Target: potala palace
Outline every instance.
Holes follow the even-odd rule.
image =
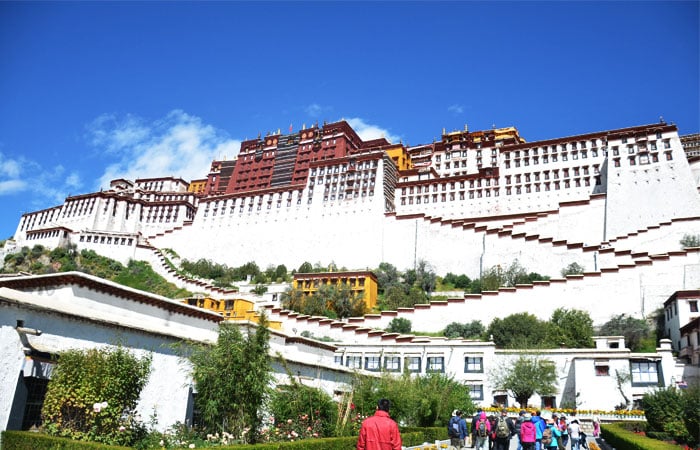
[[[687,156],[675,125],[664,122],[527,143],[516,128],[443,131],[440,141],[411,147],[381,139],[365,141],[343,120],[284,134],[277,132],[242,142],[237,159],[214,161],[202,179],[189,181],[173,177],[112,181],[109,190],[67,197],[62,205],[22,215],[8,251],[38,244],[51,248],[71,243],[126,263],[130,259],[146,260],[167,279],[191,290],[219,297],[230,295],[208,285],[177,277],[165,264],[160,249],[172,249],[187,260],[204,258],[233,267],[254,260],[261,268],[274,263],[296,268],[304,261],[328,263],[364,271],[387,261],[400,269],[413,267],[418,260],[428,261],[439,275],[450,271],[476,278],[486,269],[518,260],[527,270],[550,276],[549,280],[358,317],[343,322],[282,311],[276,302],[262,301],[256,305],[281,325],[274,333],[273,350],[289,356],[306,383],[341,393],[352,371],[443,371],[468,384],[477,403],[513,404],[513,399],[489,383],[488,371],[507,362],[515,353],[495,348],[493,343],[404,336],[381,331],[397,316],[410,319],[415,330],[440,331],[450,322],[489,321],[518,312],[529,312],[547,320],[556,307],[585,309],[597,325],[622,312],[641,318],[664,307],[669,338],[660,342],[656,354],[631,354],[620,337],[597,337],[595,349],[561,349],[545,351],[561,375],[557,396],[533,399],[540,406],[580,400],[580,409],[612,409],[621,399],[614,375],[617,370],[629,370],[632,379],[624,388],[631,399],[639,399],[646,390],[698,378],[700,319],[700,248],[681,248],[683,236],[700,234],[700,203],[697,158]],[[42,379],[40,356],[71,346],[105,345],[116,332],[138,349],[151,349],[149,342],[187,337],[212,342],[220,315],[77,273],[40,276],[25,275],[0,279],[2,378],[13,381],[1,397],[0,428],[18,427],[22,395],[31,390],[16,378]],[[162,422],[184,420],[191,411],[191,388],[178,391]],[[145,407],[165,408],[166,401],[156,394],[163,384],[177,381],[186,387],[187,376],[178,371],[178,378],[156,377],[143,400]],[[561,278],[559,271],[573,261],[585,267],[585,273]],[[174,373],[177,356],[159,353],[163,373]],[[303,331],[333,339],[329,344],[298,336]],[[26,337],[25,326],[44,329],[41,335]]]

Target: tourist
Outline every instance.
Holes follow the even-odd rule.
[[[483,410],[480,408],[478,408],[475,414],[472,419],[470,430],[471,428],[472,442],[472,448],[475,448],[477,439],[476,438],[476,426],[481,414]]]
[[[577,419],[573,419],[568,427],[568,433],[570,438],[571,446],[571,450],[580,450],[579,445],[581,435],[581,431],[579,423]]]
[[[541,444],[542,434],[546,426],[544,419],[541,416],[541,411],[537,410],[531,420],[535,426],[536,430],[535,450],[543,450]]]
[[[556,420],[553,416],[553,418],[546,420],[546,427],[544,432],[543,430],[543,436],[541,442],[545,449],[552,450],[559,450],[559,443],[562,435]]]
[[[357,444],[357,450],[401,450],[402,442],[398,426],[396,422],[389,417],[390,401],[387,399],[379,399],[377,409],[374,415],[365,419],[362,423]]]
[[[561,416],[558,423],[559,429],[562,434],[561,439],[560,448],[565,449],[568,444],[569,438],[568,429],[568,425],[567,420],[565,416]]]
[[[535,446],[537,432],[536,427],[532,420],[532,415],[526,412],[523,416],[523,420],[520,426],[519,440],[522,446],[522,450],[534,450]]]
[[[488,416],[488,421],[490,425],[491,432],[489,434],[489,450],[494,450],[496,437],[495,435],[496,419],[496,415],[492,414]]]
[[[520,438],[521,430],[521,426],[524,420],[524,415],[525,417],[526,412],[525,410],[521,410],[517,419],[514,424],[515,428],[515,435],[516,435],[518,439],[518,443],[517,450],[522,450],[522,443]]]
[[[496,420],[493,430],[495,450],[509,450],[510,441],[515,432],[515,427],[512,420],[507,415],[507,411],[505,408],[501,410],[501,415]]]
[[[491,425],[489,421],[486,416],[486,413],[482,411],[479,417],[476,422],[475,429],[476,427],[475,437],[476,449],[481,450],[489,450],[489,443],[491,431]]]
[[[448,423],[448,436],[450,439],[450,445],[457,448],[461,448],[462,444],[460,429],[460,424],[462,413],[463,412],[459,410],[454,410],[452,416]]]
[[[459,426],[461,443],[461,447],[466,447],[468,443],[468,439],[469,433],[467,429],[467,424],[465,419],[463,415],[462,416],[459,422]]]
[[[598,438],[600,434],[600,420],[598,416],[594,416],[593,419],[593,436],[594,438]]]

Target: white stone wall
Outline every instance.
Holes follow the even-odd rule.
[[[137,409],[144,421],[148,421],[149,417],[155,412],[158,417],[157,429],[163,430],[178,421],[185,422],[190,382],[187,372],[187,363],[169,350],[167,344],[178,340],[134,328],[117,326],[104,323],[80,321],[52,311],[20,308],[3,305],[0,309],[0,339],[3,343],[0,347],[0,374],[3,380],[0,398],[0,429],[6,429],[9,419],[10,406],[15,394],[16,383],[24,361],[24,355],[18,334],[14,329],[17,318],[24,319],[25,326],[43,330],[42,336],[29,336],[30,342],[40,348],[53,350],[80,349],[114,345],[119,342],[139,356],[153,355],[153,370],[141,394]]]

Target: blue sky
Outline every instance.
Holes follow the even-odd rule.
[[[699,2],[347,2],[311,2],[47,2],[0,2],[0,239],[12,236],[22,213],[61,204],[66,196],[96,191],[115,178],[175,176],[191,179],[204,177],[213,158],[235,157],[240,141],[273,131],[346,118],[366,138],[382,136],[411,145],[433,141],[446,129],[516,126],[529,141],[657,122],[660,117],[677,124],[682,135],[700,131]]]

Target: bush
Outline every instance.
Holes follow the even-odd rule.
[[[115,348],[106,348],[82,350],[70,350],[61,354],[48,387],[42,410],[45,428],[49,434],[78,440],[102,442],[107,444],[128,445],[140,438],[143,431],[142,426],[134,420],[135,410],[142,389],[146,383],[151,369],[151,357],[138,358],[120,346]]]
[[[386,330],[387,332],[394,333],[406,334],[411,332],[412,325],[410,320],[403,318],[394,318],[389,324]]]
[[[685,443],[696,440],[686,427],[684,420],[686,413],[686,395],[684,391],[673,387],[661,388],[651,393],[646,393],[642,399],[642,404],[649,427],[649,431],[656,432],[662,432],[672,436],[674,440],[681,443]],[[694,414],[697,418],[697,403],[691,405],[695,410]],[[693,393],[693,388],[688,392]]]
[[[274,423],[270,423],[267,432],[263,434],[263,440],[290,440],[287,436],[292,435],[294,440],[315,437],[327,437],[332,436],[337,418],[337,407],[330,396],[321,390],[303,385],[292,380],[292,384],[285,386],[279,385],[270,398],[270,411],[274,419]]]
[[[22,431],[2,431],[2,449],[23,450],[50,449],[55,450],[124,450],[129,447],[114,446],[96,443],[78,441],[46,435],[41,433]]]
[[[666,442],[660,441],[634,433],[623,428],[616,424],[606,425],[601,427],[601,435],[608,445],[614,448],[628,450],[679,450],[679,446]]]

